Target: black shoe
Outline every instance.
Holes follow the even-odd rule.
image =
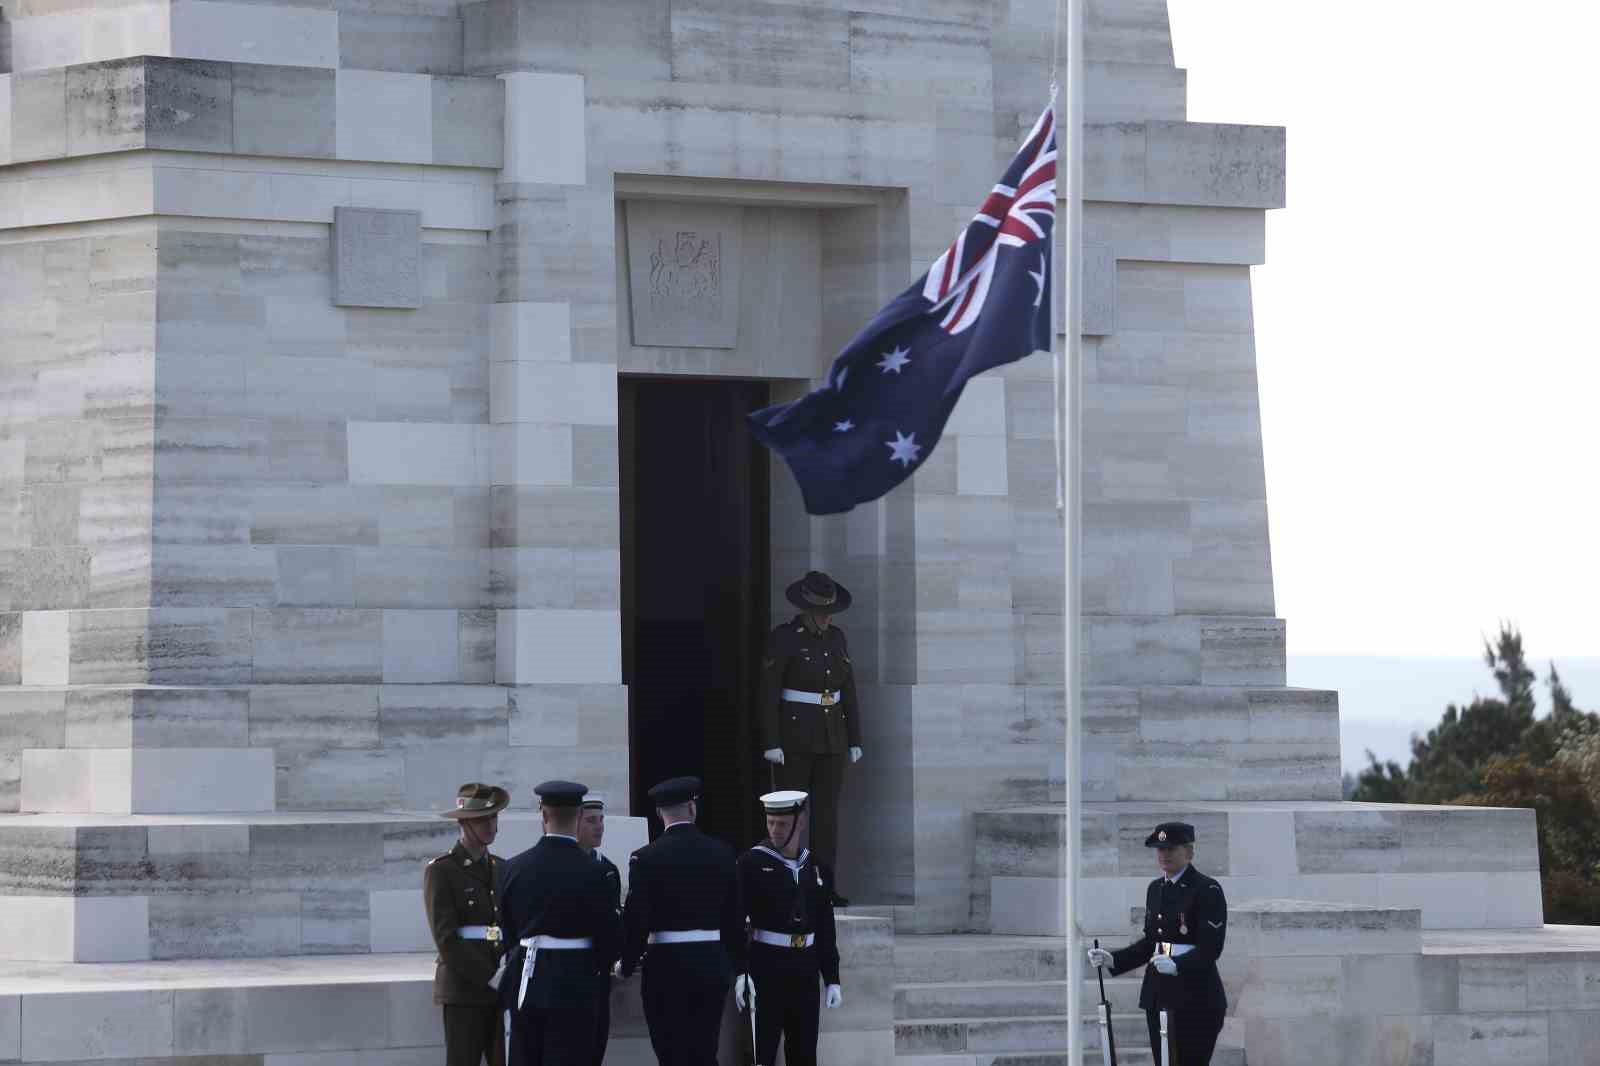
[[[831,896],[830,904],[834,909],[843,909],[849,907],[849,900],[835,892]]]

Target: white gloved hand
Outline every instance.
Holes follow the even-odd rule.
[[[783,749],[780,747],[766,750],[762,755],[769,762],[780,765],[784,764],[785,758]]]
[[[1158,973],[1168,976],[1176,975],[1178,969],[1176,961],[1172,957],[1165,955],[1158,955],[1153,959],[1153,964]]]
[[[831,984],[826,986],[825,1005],[827,1009],[835,1009],[841,1006],[843,1001],[842,990],[841,986],[837,984]]]
[[[1090,948],[1087,954],[1089,965],[1096,968],[1110,968],[1113,964],[1113,958],[1109,951],[1099,948]]]
[[[849,749],[849,758],[851,763],[859,762],[863,755],[863,750],[858,746],[851,746]]]
[[[746,974],[741,974],[736,977],[734,985],[734,996],[736,1007],[740,1010],[745,1010],[748,1001],[749,1005],[753,1008],[755,1001],[755,989],[753,981]]]
[[[611,971],[612,976],[619,979],[623,979],[625,976],[622,971],[622,968],[620,960],[613,964]]]

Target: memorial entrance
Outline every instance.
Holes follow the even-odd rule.
[[[623,677],[630,695],[631,809],[641,815],[652,810],[645,790],[663,778],[690,773],[704,780],[700,822],[704,829],[741,848],[763,835],[754,795],[769,784],[753,711],[769,610],[768,461],[744,424],[744,414],[768,403],[768,384],[738,380],[624,376],[619,379],[623,618]]]

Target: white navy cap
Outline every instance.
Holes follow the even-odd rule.
[[[808,798],[808,792],[795,790],[784,790],[764,794],[759,798],[766,812],[772,814],[782,814],[795,813],[803,809]]]

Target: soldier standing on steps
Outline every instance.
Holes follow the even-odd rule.
[[[497,834],[498,813],[510,803],[509,792],[496,786],[474,783],[460,787],[455,808],[441,814],[459,823],[459,838],[451,851],[431,861],[424,871],[423,900],[428,924],[438,951],[433,988],[434,1002],[443,1008],[447,1066],[478,1066],[486,1058],[490,1066],[504,1066],[504,1046],[495,990],[489,986],[505,950],[495,886],[501,860],[488,851]]]
[[[741,907],[750,924],[749,942],[742,952],[734,994],[737,1007],[754,1011],[755,1061],[760,1064],[776,1063],[780,1036],[787,1066],[816,1066],[820,999],[832,1010],[843,1003],[832,893],[832,871],[800,847],[801,828],[806,817],[807,795],[791,789],[761,796],[769,837],[739,857],[738,870]]]
[[[1168,1066],[1160,1050],[1159,1011],[1166,1010],[1175,1051],[1172,1066],[1208,1066],[1223,1024],[1228,1001],[1216,966],[1226,940],[1227,904],[1220,884],[1192,867],[1195,836],[1194,826],[1179,821],[1159,824],[1144,843],[1155,850],[1161,875],[1148,885],[1142,938],[1116,953],[1094,948],[1088,952],[1090,966],[1110,968],[1115,975],[1146,964],[1139,1004],[1145,1010],[1156,1061]]]
[[[828,869],[835,869],[839,819],[838,804],[846,760],[855,763],[862,758],[859,700],[844,631],[831,624],[832,617],[849,608],[852,599],[849,591],[822,572],[812,571],[786,588],[786,596],[802,613],[771,631],[763,664],[761,723],[765,758],[776,766],[776,779],[782,788],[809,793],[810,848]],[[849,902],[835,893],[831,904],[843,908]]]
[[[582,803],[578,835],[579,845],[594,858],[604,872],[610,895],[611,906],[620,919],[622,906],[620,874],[618,869],[600,850],[604,835],[605,807],[603,799],[591,793],[585,796]],[[600,973],[597,997],[597,1023],[593,1063],[598,1066],[603,1062],[609,1039],[611,982],[609,971]]]

